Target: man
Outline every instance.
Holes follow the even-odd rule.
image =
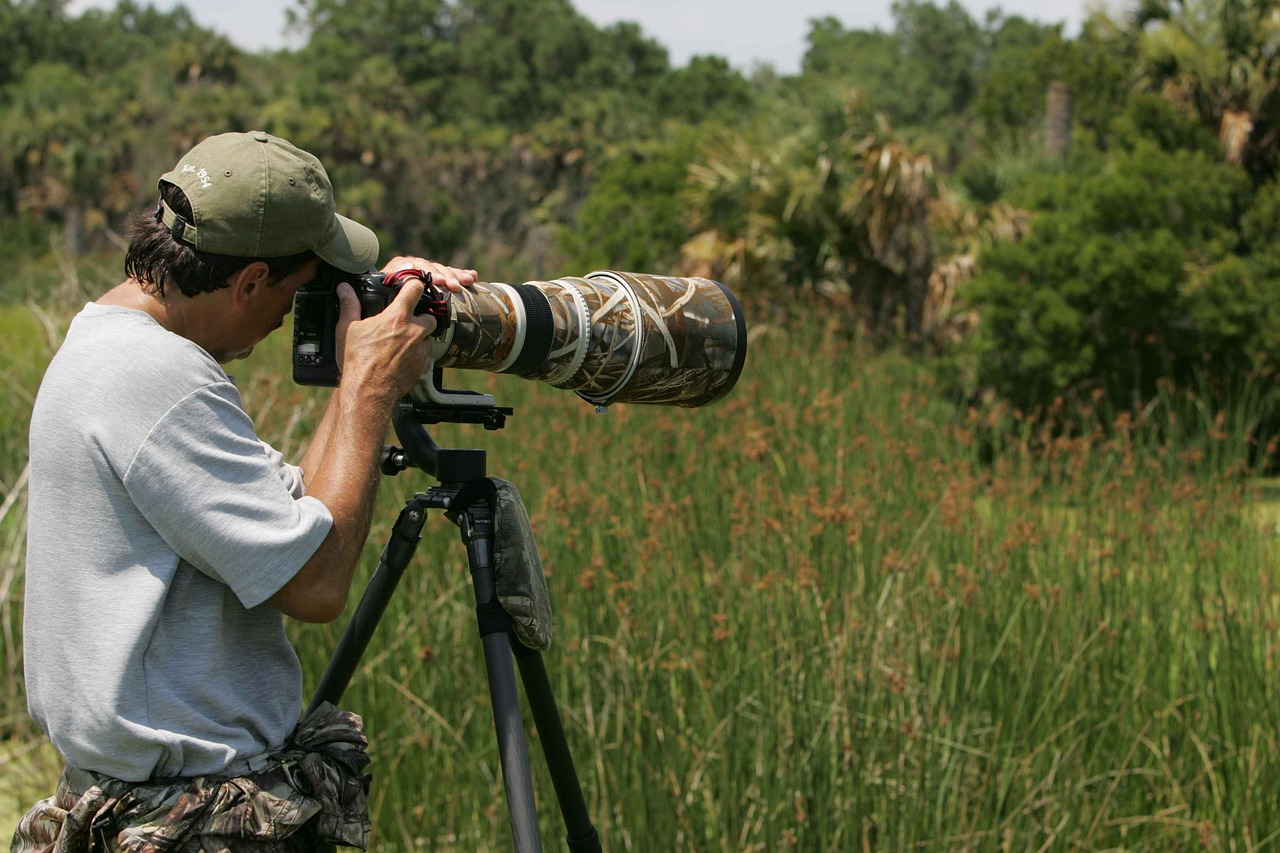
[[[434,319],[413,314],[425,284],[412,278],[384,311],[363,321],[351,286],[340,284],[342,374],[299,469],[258,439],[233,382],[219,366],[243,357],[284,321],[297,290],[319,274],[361,273],[374,267],[379,245],[372,231],[335,213],[331,184],[320,161],[282,139],[257,132],[215,135],[196,146],[159,183],[162,201],[153,216],[139,218],[126,259],[127,279],[76,316],[42,383],[32,414],[24,655],[30,712],[68,762],[56,794],[27,813],[14,836],[13,850],[313,850],[337,843],[363,847],[368,837],[364,741],[358,718],[327,705],[299,725],[302,671],[284,632],[282,614],[305,621],[330,622],[342,613],[372,515],[383,436],[394,404],[427,369]],[[476,272],[400,256],[384,270],[421,269],[452,291],[474,282]]]

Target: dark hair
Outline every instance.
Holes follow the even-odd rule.
[[[186,297],[215,291],[227,286],[230,278],[249,264],[260,261],[270,266],[270,283],[275,284],[318,257],[311,251],[277,258],[245,258],[201,252],[174,238],[169,228],[152,212],[138,215],[133,221],[130,242],[125,261],[125,273],[140,283],[147,292],[163,296],[169,286],[176,286]],[[190,222],[193,217],[189,201],[181,189],[166,182],[161,182],[161,197],[174,212]]]

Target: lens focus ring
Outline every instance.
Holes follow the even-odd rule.
[[[527,325],[524,344],[519,355],[511,366],[503,372],[525,377],[533,373],[543,364],[551,350],[554,338],[554,325],[552,312],[547,298],[537,287],[525,284],[513,286],[524,307]]]

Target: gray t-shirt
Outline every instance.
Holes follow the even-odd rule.
[[[147,313],[91,303],[72,322],[66,339],[48,367],[33,408],[30,435],[29,507],[24,634],[25,671],[30,712],[70,764],[133,782],[158,777],[246,772],[282,746],[298,721],[302,700],[300,667],[278,611],[267,602],[315,552],[333,523],[329,512],[317,499],[304,496],[302,472],[258,439],[235,386],[215,360],[199,346],[162,328]]]

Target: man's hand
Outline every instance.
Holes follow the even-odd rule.
[[[421,269],[431,274],[433,283],[444,287],[453,292],[457,292],[477,281],[477,272],[472,269],[462,269],[415,257],[396,257],[385,266],[382,271],[387,274],[403,269]]]
[[[424,292],[424,283],[419,278],[404,281],[392,303],[380,313],[364,320],[360,320],[360,307],[352,288],[345,283],[338,286],[340,309],[337,336],[344,381],[371,383],[366,391],[384,399],[395,400],[408,391],[427,370],[436,322],[432,316],[413,313]],[[456,268],[417,257],[396,257],[381,270],[386,274],[405,269],[420,269],[431,274],[433,283],[454,292],[475,283],[477,275],[475,270]]]

